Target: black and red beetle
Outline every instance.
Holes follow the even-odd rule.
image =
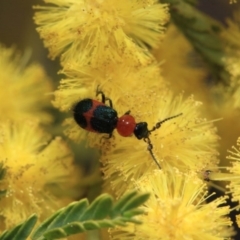
[[[152,151],[153,146],[150,140],[149,136],[152,132],[161,127],[161,124],[169,120],[177,117],[181,115],[182,113],[165,119],[159,122],[150,130],[148,130],[148,125],[146,122],[142,122],[136,123],[134,117],[130,115],[130,111],[127,111],[123,116],[119,117],[117,111],[113,109],[113,107],[111,99],[106,97],[104,93],[97,88],[96,96],[101,95],[103,101],[99,101],[88,98],[82,100],[77,103],[73,108],[73,115],[76,122],[80,127],[88,131],[99,133],[104,133],[109,134],[110,139],[115,128],[122,137],[127,137],[133,134],[135,135],[137,139],[143,139],[148,145],[148,150],[156,164],[161,170],[161,168],[154,155]],[[109,101],[109,106],[105,105],[106,101]]]

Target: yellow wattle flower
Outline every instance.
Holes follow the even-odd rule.
[[[236,222],[238,226],[239,229],[240,227],[240,214],[239,214],[237,215],[236,216]]]
[[[132,104],[132,113],[136,118],[136,122],[147,121],[150,130],[159,120],[182,113],[182,115],[178,117],[163,123],[161,127],[153,132],[150,136],[153,146],[152,150],[163,171],[169,170],[175,167],[184,172],[193,171],[197,172],[217,166],[218,162],[218,153],[216,149],[219,137],[217,135],[212,123],[200,117],[199,107],[201,103],[197,102],[191,97],[184,100],[182,94],[176,97],[167,89],[161,91],[157,90],[145,90],[145,94],[140,94],[147,97],[137,97],[137,93],[128,96],[128,102]],[[148,150],[148,145],[142,140],[138,140],[135,136],[124,138],[114,132],[114,139],[106,140],[102,140],[99,145],[102,155],[100,160],[103,164],[102,168],[106,182],[105,186],[110,185],[112,190],[119,196],[124,193],[125,189],[131,187],[133,181],[150,172],[157,167]],[[89,134],[89,142],[98,142],[99,138],[94,140],[92,135]],[[122,97],[126,98],[124,94]]]
[[[226,197],[220,197],[208,203],[205,202],[207,198],[206,184],[195,175],[197,174],[189,172],[185,174],[173,169],[170,172],[166,172],[157,170],[152,173],[140,179],[136,183],[136,188],[143,192],[151,192],[151,197],[143,207],[146,213],[137,219],[144,223],[140,225],[130,225],[126,227],[121,227],[111,230],[111,239],[116,240],[122,240],[129,239],[138,240],[143,239],[148,240],[168,240],[191,239],[199,239],[224,240],[229,238],[234,235],[231,219],[227,216],[230,212],[229,206],[223,206],[226,202]]]
[[[225,41],[226,39],[227,43],[227,47],[232,46],[233,46],[237,47],[239,50],[240,44],[238,40],[240,36],[240,27],[239,23],[240,23],[239,9],[238,9],[233,12],[233,17],[230,19],[226,19],[227,27],[221,34]],[[235,49],[236,51],[236,48]]]
[[[237,147],[233,146],[232,149],[232,150],[227,151],[231,154],[228,156],[227,155],[227,159],[231,160],[231,162],[232,166],[227,169],[233,174],[226,180],[230,181],[229,188],[232,194],[233,200],[236,201],[240,202],[240,136],[237,141]]]
[[[46,47],[49,48],[51,59],[62,55],[62,62],[64,66],[70,60],[78,60],[82,65],[92,63],[96,63],[101,62],[102,56],[107,56],[115,61],[120,61],[123,53],[137,57],[135,52],[129,47],[134,45],[133,40],[142,46],[145,44],[156,48],[163,36],[163,26],[167,21],[169,17],[166,4],[161,4],[154,0],[132,0],[134,1],[124,0],[120,1],[116,0],[91,0],[87,1],[79,0],[45,0],[45,2],[53,5],[35,6],[36,11],[34,19],[36,24],[39,26],[37,29],[44,41]]]
[[[224,60],[225,62],[226,68],[230,75],[230,80],[231,80],[230,84],[229,89],[226,93],[226,91],[222,94],[226,95],[225,99],[224,99],[230,107],[231,110],[233,107],[237,109],[240,107],[240,63],[239,59],[240,57],[240,43],[238,40],[240,37],[240,11],[238,8],[233,14],[233,19],[228,19],[226,20],[227,24],[227,26],[226,30],[222,32],[222,36],[226,46],[226,56]]]
[[[41,219],[52,213],[65,204],[65,201],[69,201],[70,196],[67,192],[72,188],[76,180],[74,176],[75,171],[73,167],[73,157],[71,151],[60,137],[51,140],[51,136],[42,130],[35,121],[25,119],[24,121],[20,121],[14,122],[8,121],[0,123],[0,165],[2,169],[1,173],[5,172],[0,181],[0,191],[7,192],[0,197],[0,215],[4,220],[4,225],[1,225],[0,230],[7,229],[26,220],[31,214],[36,213]],[[65,192],[62,200],[58,192],[58,198],[54,197],[49,188],[52,184]]]
[[[231,55],[225,59],[226,67],[230,74],[231,78],[231,82],[230,91],[226,92],[228,93],[227,97],[227,101],[225,100],[227,107],[230,106],[230,110],[234,108],[238,110],[240,106],[240,59],[239,61],[240,55],[240,51],[235,51],[234,55],[231,56]],[[240,35],[240,30],[239,32],[239,37]]]
[[[185,172],[190,169],[197,172],[210,167],[215,167],[218,162],[217,158],[218,154],[216,147],[218,144],[218,137],[215,129],[212,124],[201,117],[199,107],[202,104],[194,100],[192,96],[186,99],[181,95],[174,97],[173,93],[167,88],[160,74],[158,66],[154,63],[144,66],[140,65],[136,68],[122,64],[117,65],[113,63],[104,68],[94,69],[91,72],[91,67],[86,67],[79,70],[75,67],[67,71],[68,78],[61,81],[60,87],[55,93],[55,97],[54,105],[64,111],[70,111],[76,102],[85,98],[89,98],[101,100],[100,96],[96,97],[96,92],[97,86],[112,100],[114,109],[118,112],[119,117],[129,110],[137,122],[147,122],[149,130],[158,122],[166,118],[182,113],[179,117],[168,121],[150,135],[153,146],[153,152],[162,168],[166,170],[172,167],[176,167]],[[92,147],[96,147],[101,150],[104,176],[108,178],[107,184],[111,183],[112,189],[116,190],[118,196],[125,191],[121,186],[130,184],[131,179],[137,179],[141,176],[157,167],[147,149],[148,145],[142,140],[140,141],[134,136],[123,138],[115,130],[112,139],[107,140],[103,138],[104,134],[92,133],[80,128],[71,116],[65,123],[68,126],[67,131],[67,135],[71,138],[78,141],[88,136],[88,144]]]
[[[157,84],[164,90],[166,85],[160,75],[160,70],[158,65],[153,59],[149,59],[145,64],[140,63],[145,59],[144,54],[141,54],[140,62],[137,63],[132,61],[133,59],[124,56],[122,63],[109,62],[107,65],[101,64],[97,67],[93,68],[92,66],[84,66],[80,68],[76,62],[69,64],[68,67],[60,72],[67,77],[60,81],[60,85],[54,94],[55,98],[53,102],[53,105],[63,111],[69,111],[75,103],[84,98],[91,98],[96,99],[96,91],[98,87],[109,97],[113,100],[114,106],[120,113],[124,112],[125,114],[127,106],[131,107],[123,96],[125,94],[130,94],[134,91],[138,92],[139,96],[144,92],[141,88],[146,84],[148,88],[154,88]],[[105,61],[106,57],[103,57],[103,61]],[[139,82],[139,86],[135,85]],[[121,105],[117,103],[121,101]]]
[[[140,179],[137,188],[143,191],[154,192],[152,198],[146,206],[147,214],[142,219],[146,224],[133,228],[121,235],[113,233],[114,239],[183,239],[192,238],[220,240],[233,235],[230,219],[224,217],[230,212],[229,207],[217,207],[225,202],[225,198],[220,198],[206,205],[204,201],[206,200],[203,182],[195,176],[197,172],[216,167],[218,161],[216,148],[218,141],[216,130],[211,123],[202,118],[199,109],[200,103],[195,101],[192,96],[185,99],[181,94],[175,97],[165,84],[154,59],[145,48],[145,44],[153,47],[157,47],[162,37],[163,25],[168,18],[166,5],[162,5],[153,0],[140,1],[94,0],[85,1],[69,0],[46,0],[50,5],[36,7],[35,21],[38,26],[38,31],[44,40],[45,46],[49,48],[51,59],[60,55],[66,78],[61,81],[59,88],[55,93],[54,105],[61,110],[71,112],[75,103],[84,98],[101,99],[95,94],[98,86],[111,100],[120,117],[130,109],[137,122],[146,121],[150,129],[159,121],[177,114],[182,113],[179,117],[165,123],[150,136],[153,146],[153,153],[164,171],[158,171],[151,175],[157,167],[148,151],[148,145],[143,141],[139,141],[133,136],[126,138],[119,136],[115,130],[112,139],[103,139],[105,135],[88,132],[80,128],[74,121],[72,117],[66,120],[68,136],[78,141],[86,136],[90,146],[97,147],[101,152],[102,169],[107,183],[118,197],[128,189],[132,189],[136,181]],[[174,167],[185,173],[171,172]]]
[[[176,93],[183,91],[187,94],[194,94],[197,98],[201,97],[205,99],[206,97],[206,91],[204,83],[204,79],[207,74],[203,67],[197,66],[197,64],[201,64],[200,59],[197,59],[196,53],[195,53],[193,48],[189,42],[177,27],[170,23],[165,34],[166,35],[164,39],[158,48],[153,51],[153,55],[156,57],[157,61],[161,63],[162,74],[165,80],[169,82],[169,85],[172,91]]]
[[[26,118],[34,116],[42,122],[48,122],[52,119],[51,115],[44,110],[44,108],[50,107],[50,97],[48,94],[53,91],[52,85],[50,80],[41,66],[37,64],[32,64],[28,66],[26,56],[22,55],[22,56],[17,53],[14,48],[6,48],[1,45],[0,46],[0,112],[5,114],[0,114],[0,120],[11,119],[19,119]]]

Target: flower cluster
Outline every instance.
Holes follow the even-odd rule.
[[[0,120],[9,119],[29,118],[34,118],[34,117],[44,123],[49,122],[53,119],[50,114],[47,114],[46,108],[50,106],[50,97],[49,93],[53,91],[53,87],[49,78],[46,74],[43,68],[38,64],[28,64],[28,56],[27,52],[22,56],[13,48],[6,48],[0,44],[0,53],[1,51],[0,60],[0,92],[1,90],[0,99],[0,112],[5,114],[1,114]]]
[[[63,189],[72,189],[76,183],[75,178],[69,178],[77,172],[73,167],[73,156],[70,149],[63,140],[59,137],[54,138],[40,127],[42,123],[46,124],[52,121],[52,116],[45,109],[50,107],[50,99],[49,94],[52,90],[52,86],[51,82],[40,65],[36,64],[28,65],[26,59],[27,55],[23,56],[17,54],[14,48],[7,48],[0,46],[1,55],[0,58],[0,79],[1,93],[0,110],[1,112],[0,121],[0,216],[1,221],[0,228],[0,232],[22,222],[35,212],[42,220],[44,218],[71,200],[70,194],[66,194],[61,198],[59,194]],[[51,189],[51,184],[59,187],[58,199]]]
[[[105,93],[106,97],[111,99],[119,117],[130,111],[137,123],[144,122],[148,123],[149,138],[140,141],[133,136],[124,138],[113,132],[113,137],[108,139],[103,135],[81,129],[72,117],[65,120],[66,135],[77,142],[85,138],[90,147],[95,147],[101,151],[102,170],[104,178],[104,190],[112,192],[118,199],[125,191],[134,189],[151,192],[153,196],[144,207],[146,214],[139,217],[145,224],[138,226],[131,225],[111,231],[111,239],[225,239],[234,235],[231,221],[227,216],[231,210],[226,204],[226,197],[221,197],[207,203],[208,199],[205,180],[213,179],[215,175],[210,170],[219,168],[218,146],[220,140],[213,122],[206,119],[204,105],[188,93],[197,88],[207,89],[200,81],[207,75],[207,70],[193,69],[186,60],[184,51],[180,57],[174,57],[175,52],[183,51],[171,46],[176,43],[175,36],[181,40],[177,43],[191,54],[193,50],[173,27],[165,34],[165,25],[169,19],[168,6],[153,0],[127,1],[108,0],[104,1],[98,0],[81,1],[71,0],[46,0],[46,6],[35,6],[36,12],[34,18],[39,33],[52,58],[60,57],[62,67],[61,72],[64,76],[54,94],[55,98],[51,103],[61,111],[72,112],[76,103],[85,98],[102,100],[96,94],[97,88]],[[238,76],[239,68],[235,58],[229,58],[225,61],[228,65],[221,73],[233,72]],[[233,181],[230,189],[238,200],[237,184]],[[213,94],[220,93],[227,99],[230,94],[222,91],[220,86]],[[202,25],[196,22],[197,26],[208,30],[210,24]],[[168,79],[174,86],[174,81],[178,82],[173,91],[169,86]],[[157,123],[174,116],[179,116],[164,122],[159,127]],[[222,56],[218,47],[214,48],[211,41],[210,47]],[[188,85],[191,78],[195,78],[194,87]],[[230,171],[238,177],[239,173],[234,168]],[[231,109],[228,104],[222,105],[224,110]],[[209,61],[214,58],[211,53],[206,57]],[[214,59],[216,64],[222,63],[222,59]],[[213,110],[215,106],[209,102],[209,109]],[[235,99],[238,92],[234,86]],[[181,93],[182,89],[187,89],[187,93]],[[154,54],[150,51],[155,47]],[[231,62],[236,63],[236,69]],[[203,94],[198,94],[204,99]]]
[[[107,57],[106,61],[121,61],[122,55],[131,55],[133,59],[138,56],[135,51],[139,49],[133,41],[134,39],[141,47],[145,44],[153,47],[157,46],[159,41],[163,36],[163,25],[169,19],[166,4],[158,4],[156,0],[138,1],[136,0],[132,1],[124,0],[120,2],[117,0],[107,0],[105,1],[91,0],[87,2],[83,0],[78,1],[76,0],[61,1],[47,0],[44,2],[54,4],[47,6],[36,6],[37,11],[34,20],[39,27],[37,29],[44,40],[45,46],[49,48],[51,59],[61,55],[63,63],[75,60],[80,64],[90,64],[97,65],[102,62],[101,57],[103,56]]]
[[[240,201],[240,193],[239,189],[240,181],[240,148],[239,150],[240,142],[240,137],[239,139],[238,137],[237,144],[238,147],[233,146],[231,150],[229,150],[230,155],[227,157],[230,161],[231,160],[232,165],[233,166],[229,167],[229,171],[233,174],[231,175],[233,176],[229,177],[230,183],[229,187],[233,195],[233,200],[238,201]]]
[[[226,216],[229,212],[229,206],[226,206],[226,197],[219,198],[207,204],[206,203],[207,198],[206,193],[206,184],[201,181],[194,173],[182,174],[177,169],[172,169],[173,171],[165,174],[163,171],[156,170],[150,175],[146,175],[135,183],[137,188],[142,191],[153,192],[153,193],[150,199],[144,207],[146,215],[139,218],[147,224],[145,224],[112,230],[111,233],[112,239],[128,239],[127,236],[131,235],[131,239],[137,240],[144,239],[176,240],[179,239],[225,239],[232,236],[233,232],[231,226],[231,220]]]

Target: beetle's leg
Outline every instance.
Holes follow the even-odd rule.
[[[111,137],[113,136],[111,132],[108,136],[108,137],[105,138],[108,139],[113,138]]]
[[[96,91],[96,96],[101,95],[102,101],[102,103],[105,103],[106,98],[104,93],[100,90],[99,89],[99,84]]]
[[[106,98],[104,99],[109,101],[109,105],[112,109],[113,107],[112,100],[109,98],[104,97]]]
[[[157,122],[155,126],[150,130],[148,131],[150,132],[154,131],[162,126],[161,125],[161,124],[167,121],[177,117],[183,114],[181,112],[180,114],[170,117],[167,118],[159,122]]]
[[[109,101],[109,105],[112,109],[113,106],[112,104],[112,100],[110,98],[106,97],[103,91],[99,90],[99,84],[96,91],[96,96],[101,95],[102,100],[102,104],[103,102],[105,104],[106,101]]]
[[[107,136],[102,136],[100,140],[100,142],[103,140],[110,140],[108,139],[112,138],[113,134],[111,133]]]
[[[156,158],[152,150],[153,148],[153,146],[150,140],[150,138],[144,138],[144,141],[148,144],[148,148],[147,149],[150,153],[150,154],[152,157],[154,161],[157,165],[160,170],[161,168],[161,167]]]

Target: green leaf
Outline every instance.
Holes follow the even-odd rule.
[[[3,232],[1,236],[0,235],[0,240],[23,240],[27,239],[31,232],[37,221],[37,217],[36,215],[32,215],[28,220],[21,224],[15,227],[11,230]]]
[[[144,194],[139,194],[133,197],[128,201],[122,209],[122,211],[128,211],[133,209],[141,205],[145,202],[146,202],[150,195],[151,194],[146,193]]]
[[[113,217],[118,215],[118,212],[122,210],[122,209],[130,199],[136,195],[137,191],[133,191],[129,193],[124,195],[114,206],[112,210],[112,214],[111,216],[113,219]]]
[[[87,199],[83,199],[82,201],[76,202],[71,203],[70,205],[66,207],[61,209],[54,214],[49,218],[42,223],[37,229],[34,233],[32,237],[33,239],[37,239],[43,235],[48,229],[52,228],[56,228],[59,226],[63,226],[67,224],[68,224],[68,220],[71,219],[71,222],[75,222],[78,218],[80,214],[81,215],[87,207],[88,206],[88,202]]]
[[[110,198],[108,194],[102,194],[100,197],[96,198],[93,202],[89,207],[85,213],[79,220],[83,220],[94,219],[99,220],[104,218],[108,216],[113,204],[113,201],[111,197]],[[98,200],[100,199],[101,201]]]
[[[100,228],[99,223],[98,225],[97,221],[93,222],[95,221],[87,221],[83,223],[84,226],[86,230],[92,230]]]
[[[99,221],[99,223],[101,226],[101,228],[110,228],[115,227],[115,224],[110,220],[107,219]]]
[[[126,222],[131,222],[137,224],[141,224],[142,222],[136,219],[132,218],[131,218]],[[124,224],[128,218],[124,218],[123,216],[122,221],[124,221]],[[125,225],[126,225],[126,224],[125,223]]]
[[[144,212],[137,208],[149,198],[149,194],[140,194],[135,191],[129,193],[122,198],[113,207],[113,201],[112,197],[108,194],[103,194],[96,198],[90,205],[87,199],[84,199],[78,202],[75,202],[66,207],[61,209],[49,218],[42,223],[34,232],[31,237],[32,240],[49,240],[63,238],[70,235],[87,231],[92,230],[103,228],[109,228],[117,226],[115,225],[125,226],[127,222],[140,223],[138,220],[134,219],[135,216]]]
[[[75,233],[80,233],[86,231],[84,227],[81,223],[77,222],[75,222],[70,224],[69,224],[63,227],[64,231],[68,233],[70,235],[77,234]]]
[[[144,210],[139,209],[135,209],[133,210],[124,212],[123,216],[126,217],[130,218],[134,216],[139,215],[144,213]]]
[[[59,228],[55,229],[57,228],[54,229],[49,231],[44,234],[44,238],[47,239],[51,240],[52,239],[58,239],[62,238],[67,237],[67,235],[66,233],[63,229]]]
[[[124,222],[123,218],[119,219],[114,219],[113,221],[115,225],[124,226],[126,226],[126,223]]]

